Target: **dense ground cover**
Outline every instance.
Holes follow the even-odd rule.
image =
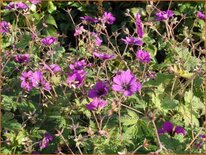
[[[204,2],[102,2],[58,2],[35,0],[31,0],[23,2],[2,2],[1,10],[2,56],[1,73],[2,77],[1,106],[2,121],[1,144],[1,152],[5,154],[40,153],[90,154],[94,153],[98,154],[151,153],[204,153],[205,132],[204,127],[205,118],[204,95],[204,65],[205,53],[204,49],[205,33],[205,25]]]

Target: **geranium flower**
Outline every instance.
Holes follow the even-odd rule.
[[[206,19],[206,15],[200,11],[197,12],[197,16],[200,20],[201,19],[205,20]]]
[[[32,78],[33,86],[34,87],[42,87],[46,90],[48,91],[51,90],[51,87],[49,83],[44,79],[43,74],[41,71],[35,71],[33,74]]]
[[[84,69],[84,68],[87,64],[85,60],[79,60],[81,61],[77,61],[73,64],[71,64],[70,63],[69,68],[74,71],[79,71]]]
[[[7,33],[9,30],[9,23],[5,21],[1,21],[0,24],[0,32],[3,34]]]
[[[29,72],[22,72],[20,79],[21,81],[21,88],[26,89],[28,91],[32,90],[34,88],[32,79],[33,73],[32,71],[27,71]]]
[[[53,36],[49,36],[45,38],[44,38],[41,40],[42,44],[47,45],[45,46],[49,46],[58,40],[56,39],[58,38],[51,37]]]
[[[181,134],[185,135],[186,133],[183,127],[179,126],[176,126],[174,129],[174,126],[171,122],[167,121],[168,122],[164,122],[164,124],[163,124],[161,129],[158,129],[158,133],[160,134],[164,134],[167,133],[171,135],[175,133],[177,134]]]
[[[47,133],[46,133],[43,138],[42,141],[39,142],[39,145],[40,149],[44,149],[44,148],[48,147],[49,143],[53,140],[53,136]]]
[[[81,33],[85,30],[83,26],[79,26],[81,27],[77,27],[76,26],[74,35],[75,37],[81,35],[79,34],[83,34]]]
[[[195,141],[195,145],[194,146],[198,149],[202,148],[203,147],[206,140],[206,135],[200,134],[197,140]]]
[[[136,58],[141,62],[144,63],[149,63],[151,60],[150,54],[147,52],[142,50],[138,50],[136,54]]]
[[[29,8],[28,7],[25,3],[21,2],[11,2],[5,7],[5,9],[9,9],[9,10],[14,9],[18,9],[21,10]]]
[[[60,72],[61,71],[61,67],[56,64],[53,64],[49,65],[50,69],[55,73]]]
[[[98,58],[103,60],[112,59],[116,56],[114,55],[110,55],[105,53],[93,52],[93,55]]]
[[[134,94],[135,92],[140,91],[142,87],[141,83],[137,81],[135,76],[132,74],[130,70],[126,70],[128,71],[122,71],[117,75],[113,78],[113,83],[112,88],[115,92],[116,91],[123,93],[126,96],[130,96]]]
[[[100,37],[94,32],[91,33],[92,37],[96,40],[95,41],[96,46],[101,46],[102,42],[102,38],[101,40]]]
[[[85,71],[82,70],[81,72],[73,72],[70,74],[69,74],[67,79],[66,82],[70,87],[76,87],[74,88],[79,87],[83,84],[86,74]]]
[[[95,98],[98,97],[96,98],[103,96],[104,96],[108,93],[109,89],[108,87],[108,83],[102,81],[98,81],[94,87],[95,88],[93,88],[89,91],[88,96],[91,98]]]
[[[142,46],[143,44],[142,40],[139,38],[131,37],[127,37],[124,39],[121,40],[124,41],[125,44],[134,45]]]
[[[16,55],[14,59],[16,63],[17,62],[20,63],[29,62],[30,60],[30,55],[28,54],[20,54]]]
[[[135,22],[137,30],[137,33],[140,38],[143,38],[144,33],[143,28],[143,24],[141,20],[141,16],[138,12],[136,15],[136,22]]]
[[[90,22],[97,23],[99,21],[97,20],[99,19],[88,16],[84,16],[79,18],[83,20],[83,22]]]
[[[156,14],[156,20],[159,21],[166,20],[173,16],[174,14],[172,10],[169,10],[165,11],[160,11],[157,13]]]
[[[103,16],[102,17],[102,21],[105,23],[109,24],[113,24],[116,19],[112,14],[111,12],[104,12]]]
[[[41,2],[41,0],[28,0],[33,4],[37,4]]]
[[[103,100],[98,98],[94,98],[92,102],[91,103],[86,105],[86,108],[89,110],[94,110],[103,109],[107,104],[106,100]]]

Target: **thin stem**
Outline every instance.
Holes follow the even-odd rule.
[[[99,131],[101,130],[99,123],[96,116],[94,112],[92,110],[92,113],[94,117]]]
[[[121,103],[121,106],[123,106],[138,113],[144,115],[141,111],[139,111],[131,107]]]
[[[145,75],[147,64],[145,62],[143,71],[142,76],[142,80],[143,80]]]
[[[160,152],[164,149],[166,149],[162,144],[159,137],[158,131],[156,126],[155,121],[156,120],[152,119],[152,123],[155,130],[155,133],[157,140],[159,148],[155,153],[159,153]]]
[[[204,128],[205,122],[203,126],[203,128],[202,126],[197,134],[186,148],[185,151],[187,151],[195,141],[201,133]]]
[[[133,154],[137,153],[135,152],[137,151],[144,146],[142,145],[138,146],[132,153]]]
[[[118,116],[119,122],[120,136],[120,143],[122,143],[122,131],[121,118],[121,103],[119,103]]]
[[[69,150],[73,155],[75,155],[71,149],[67,142],[60,131],[58,130],[57,131],[59,136],[60,134],[60,136]]]

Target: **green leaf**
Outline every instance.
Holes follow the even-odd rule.
[[[48,12],[50,13],[54,12],[57,8],[56,7],[53,3],[52,1],[48,1]]]
[[[25,49],[29,44],[29,43],[32,39],[31,35],[23,35],[20,40],[16,45],[16,49],[17,48]]]
[[[52,26],[48,26],[46,30],[44,31],[46,31],[46,35],[49,36],[49,35],[52,36],[56,36],[57,32],[55,28]]]
[[[1,105],[3,110],[5,110],[10,111],[11,109],[16,110],[18,103],[14,101],[13,97],[14,98],[15,97],[3,95],[2,96],[3,99]]]
[[[46,14],[45,19],[46,24],[49,24],[55,26],[57,29],[57,25],[55,20],[53,16],[49,15],[47,15]]]

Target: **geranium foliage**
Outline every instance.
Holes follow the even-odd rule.
[[[204,153],[205,132],[204,127],[205,122],[204,93],[204,67],[205,53],[204,49],[205,33],[205,22],[206,16],[203,11],[204,2],[154,2],[150,1],[132,2],[90,2],[70,1],[58,2],[35,0],[5,2],[1,3],[1,21],[0,25],[2,48],[2,56],[1,72],[2,76],[1,107],[2,120],[1,145],[1,154],[40,154],[53,153],[76,154],[89,154],[162,153],[166,154],[177,153]]]

